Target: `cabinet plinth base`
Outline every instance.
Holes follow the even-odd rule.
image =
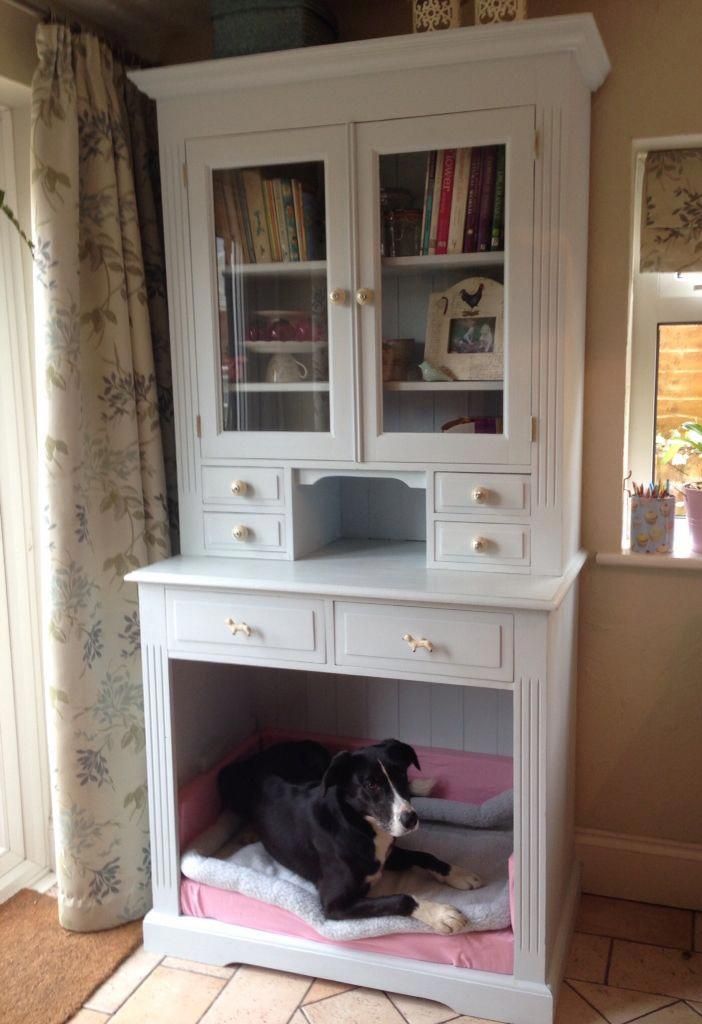
[[[553,1024],[554,994],[548,985],[519,981],[511,977],[392,957],[355,952],[346,948],[322,947],[315,943],[221,923],[213,920],[170,915],[152,911],[144,919],[144,946],[149,951],[221,966],[232,963],[246,963],[355,985],[372,987],[422,998],[430,991],[433,998],[460,1013],[512,1024]]]

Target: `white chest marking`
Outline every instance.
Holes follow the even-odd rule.
[[[371,875],[367,876],[365,880],[367,884],[371,886],[379,880],[382,875],[384,865],[393,843],[393,837],[388,833],[383,830],[380,830],[373,819],[366,817],[374,832],[374,846],[375,856],[380,865],[377,871]]]

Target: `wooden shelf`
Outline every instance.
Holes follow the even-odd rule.
[[[247,383],[233,382],[229,383],[229,392],[235,392],[281,393],[288,392],[329,392],[329,382],[313,381],[300,381],[285,383]]]
[[[488,252],[414,256],[404,257],[381,257],[381,263],[383,270],[399,273],[407,271],[447,269],[465,267],[501,267],[504,263],[505,254],[501,251],[495,252]]]
[[[249,341],[245,342],[246,350],[251,353],[258,354],[280,354],[291,353],[305,354],[327,349],[329,343],[318,341],[293,341],[287,342],[273,340],[269,341]]]
[[[465,381],[440,381],[436,382],[416,381],[383,381],[383,388],[387,391],[414,391],[418,392],[435,391],[504,391],[504,382],[488,380],[467,380]]]
[[[253,275],[284,275],[325,274],[327,266],[326,260],[305,261],[283,261],[267,263],[239,263],[234,268],[230,267],[225,269],[224,274],[230,274],[234,273],[246,276]]]

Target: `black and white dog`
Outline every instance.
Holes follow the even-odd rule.
[[[424,869],[438,881],[465,891],[482,885],[478,876],[442,861],[428,853],[398,848],[393,840],[417,829],[419,820],[411,804],[407,772],[411,763],[420,768],[414,748],[393,738],[353,752],[343,751],[333,757],[320,745],[311,741],[280,743],[245,760],[230,764],[219,773],[218,783],[223,805],[251,822],[268,853],[281,864],[316,885],[326,917],[337,920],[399,914],[420,920],[439,933],[451,934],[464,929],[467,920],[456,907],[403,894],[373,896],[368,894],[385,869],[403,871],[413,867]]]

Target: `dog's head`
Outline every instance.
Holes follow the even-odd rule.
[[[416,753],[411,746],[390,738],[378,744],[351,752],[343,750],[333,758],[322,780],[323,792],[327,792],[330,787],[336,786],[347,803],[374,827],[397,837],[415,830],[419,824],[417,815],[411,804],[407,771],[411,764],[420,767]]]

